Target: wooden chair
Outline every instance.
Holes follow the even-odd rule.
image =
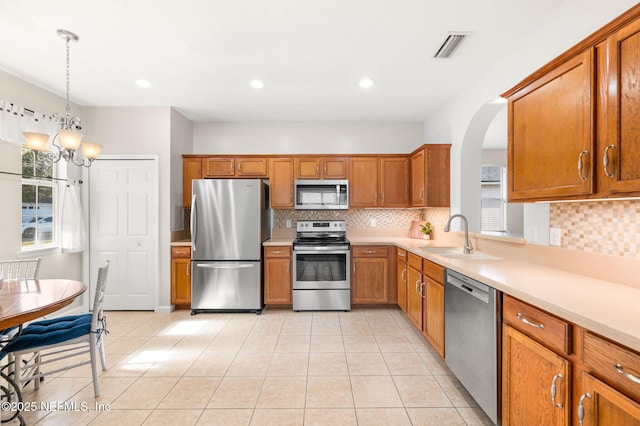
[[[35,389],[39,389],[40,379],[44,376],[77,367],[82,365],[91,364],[95,398],[99,396],[97,361],[99,355],[103,371],[106,371],[106,361],[102,336],[106,331],[106,319],[103,314],[103,301],[109,264],[108,260],[106,265],[99,268],[95,295],[92,313],[44,320],[31,323],[24,328],[21,335],[9,342],[0,352],[0,360],[9,354],[10,373],[20,389],[31,381],[35,383]],[[86,354],[90,354],[88,358],[75,363],[50,370],[44,371],[51,363]]]

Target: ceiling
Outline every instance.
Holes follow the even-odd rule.
[[[553,15],[558,6],[571,0],[194,0],[187,1],[151,0],[60,0],[3,0],[0,5],[0,69],[62,96],[65,88],[65,46],[55,31],[60,28],[75,32],[81,40],[71,45],[71,101],[84,106],[172,106],[193,121],[423,121],[428,114],[467,85],[488,64],[517,47],[520,40]],[[450,59],[436,59],[432,57],[450,30],[471,33]],[[372,77],[377,83],[371,89],[361,89],[357,83],[362,76]],[[249,87],[250,79],[262,79],[266,86],[259,91]],[[142,90],[133,81],[146,78],[153,86]]]

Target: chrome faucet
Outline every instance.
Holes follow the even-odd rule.
[[[465,240],[463,250],[463,254],[469,254],[473,251],[473,247],[469,239],[468,230],[468,220],[464,215],[460,214],[453,214],[449,219],[444,229],[445,233],[450,231],[450,225],[452,220],[457,217],[461,218],[464,224]]]

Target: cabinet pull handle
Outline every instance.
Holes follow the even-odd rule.
[[[587,398],[591,399],[592,397],[590,393],[585,393],[580,397],[578,407],[578,414],[579,426],[583,426],[584,417],[585,415],[584,402],[585,398]]]
[[[401,278],[403,282],[406,282],[406,269],[403,269],[401,275],[402,278]]]
[[[587,150],[583,150],[579,155],[577,168],[578,166],[578,171],[579,175],[582,180],[588,180],[588,176],[583,175],[582,171],[583,169],[583,157],[589,153],[589,151]]]
[[[520,321],[526,324],[540,329],[544,329],[546,327],[542,324],[540,324],[534,323],[523,317],[521,313],[518,313],[516,316]]]
[[[376,252],[376,250],[364,250],[364,253],[371,254],[377,253]]]
[[[238,171],[241,171],[241,163],[239,160],[238,165]]]
[[[420,191],[419,195],[419,199],[422,200],[424,200],[424,189],[423,187]]]
[[[384,192],[383,193],[382,191],[381,196],[382,203],[384,203],[385,199]]]
[[[404,254],[402,253],[397,253],[399,257],[403,257],[404,259]]]
[[[418,287],[419,283],[421,283],[421,281],[422,280],[418,279],[415,284],[415,289],[416,293],[420,294]]]
[[[191,262],[187,263],[187,267],[186,274],[188,276],[190,276],[190,272],[191,274],[190,269],[191,269],[190,267],[190,263]]]
[[[425,284],[423,281],[421,284],[419,293],[422,298],[424,299],[427,296],[423,294],[423,289],[425,285]]]
[[[327,167],[325,163],[324,168],[324,173],[326,176],[327,172]]]
[[[276,251],[272,251],[272,254],[281,254],[282,252],[278,250],[274,250]]]
[[[234,162],[232,161],[229,162],[230,167],[230,171],[233,172],[234,168]]]
[[[550,391],[551,393],[551,400],[553,404],[556,408],[562,409],[563,408],[563,404],[561,403],[557,403],[556,400],[557,389],[556,384],[557,379],[563,379],[564,377],[562,374],[558,373],[553,377]]]
[[[319,175],[319,166],[317,163],[316,168],[316,174]]]
[[[623,365],[619,364],[615,364],[614,367],[618,373],[622,375],[633,382],[637,384],[640,384],[640,377],[636,376],[633,374],[624,371]]]
[[[615,173],[610,173],[608,170],[609,162],[609,158],[608,154],[609,150],[615,149],[615,145],[611,144],[605,148],[603,158],[603,164],[605,175],[611,178],[615,177]]]

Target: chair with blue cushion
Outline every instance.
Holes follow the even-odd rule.
[[[91,363],[95,398],[99,396],[99,389],[97,363],[97,357],[100,356],[103,371],[106,371],[106,361],[102,336],[106,331],[105,327],[106,319],[103,314],[102,307],[109,264],[108,260],[106,265],[99,268],[95,295],[92,313],[80,315],[62,317],[33,322],[24,328],[21,335],[10,342],[0,352],[0,359],[10,355],[10,370],[16,383],[21,387],[33,379],[35,386],[35,390],[39,388],[40,377]],[[85,354],[89,352],[89,359],[44,372],[50,363]],[[23,362],[25,356],[30,358]]]

